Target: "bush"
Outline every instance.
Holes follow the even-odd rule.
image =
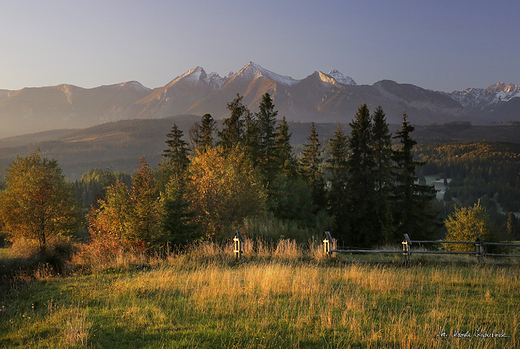
[[[50,240],[42,252],[38,241],[31,239],[19,239],[15,241],[9,249],[9,255],[1,259],[0,278],[4,281],[19,279],[43,279],[52,275],[67,274],[67,265],[78,248],[67,238],[60,237],[56,237]]]
[[[479,236],[486,241],[490,241],[494,240],[490,222],[490,218],[485,209],[481,206],[480,202],[471,207],[464,207],[456,209],[454,213],[445,221],[445,225],[448,231],[446,238],[449,241],[476,241]],[[475,246],[467,244],[445,244],[444,247],[450,251],[473,251]]]

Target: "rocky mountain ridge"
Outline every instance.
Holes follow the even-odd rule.
[[[351,77],[345,76],[335,69],[327,73],[317,71],[300,80],[270,71],[250,61],[237,73],[222,77],[215,73],[208,73],[201,67],[196,67],[172,80],[163,87],[150,89],[135,81],[87,89],[67,84],[50,87],[30,88],[14,91],[0,90],[0,138],[55,129],[89,127],[111,121],[134,119],[155,119],[184,114],[202,115],[209,112],[217,119],[228,116],[227,104],[239,94],[245,97],[243,101],[252,111],[256,110],[263,94],[267,92],[272,95],[279,117],[285,116],[290,121],[340,122],[345,123],[351,121],[361,103],[367,103],[371,111],[381,104],[386,113],[388,122],[399,123],[402,119],[403,111],[407,113],[411,122],[418,125],[454,121],[469,121],[475,124],[489,124],[520,120],[520,86],[500,83],[486,88],[473,88],[449,93],[429,90],[409,84],[402,84],[388,80],[382,80],[372,85],[358,85]]]

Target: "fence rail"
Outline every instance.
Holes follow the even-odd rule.
[[[484,242],[479,236],[475,242],[467,241],[450,241],[428,240],[411,240],[407,234],[404,234],[404,239],[402,243],[402,250],[373,250],[351,249],[337,249],[337,240],[332,237],[329,231],[325,231],[325,238],[323,241],[325,255],[330,256],[334,253],[373,253],[404,254],[406,262],[409,262],[412,254],[448,254],[457,255],[461,254],[476,255],[479,263],[484,263],[484,256],[497,257],[520,257],[520,255],[511,254],[489,253],[485,253],[485,245],[495,246],[512,247],[520,248],[519,244],[506,243]],[[475,246],[475,251],[447,251],[415,250],[412,248],[417,244],[426,244],[470,244]]]

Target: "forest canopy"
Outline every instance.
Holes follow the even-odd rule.
[[[494,142],[480,142],[419,146],[413,138],[414,128],[404,113],[401,127],[392,135],[382,106],[371,112],[366,105],[361,105],[346,132],[339,123],[332,138],[322,139],[314,123],[310,125],[309,134],[297,156],[291,143],[291,133],[285,118],[278,120],[272,97],[266,92],[259,105],[259,112],[253,113],[242,103],[243,97],[239,95],[227,105],[230,115],[219,128],[210,113],[194,124],[187,136],[174,122],[166,136],[162,160],[155,171],[144,158],[134,175],[93,168],[72,185],[66,183],[56,162],[43,159],[36,153],[25,159],[20,158],[11,165],[0,199],[2,203],[2,234],[14,239],[22,235],[37,239],[44,245],[47,234],[70,234],[72,228],[78,230],[79,205],[72,194],[81,202],[90,243],[102,256],[127,251],[153,251],[168,245],[179,249],[192,242],[207,239],[228,240],[235,228],[243,228],[245,234],[262,231],[258,226],[291,227],[291,236],[303,242],[329,229],[345,246],[366,247],[401,241],[403,232],[417,238],[440,238],[443,233],[443,221],[456,205],[470,207],[479,201],[486,207],[498,204],[506,212],[520,210],[520,145]],[[48,210],[68,218],[51,219],[54,225],[41,226],[46,235],[40,238],[41,233],[21,234],[29,229],[14,228],[17,221],[7,214],[9,207],[28,207],[18,202],[23,195],[15,194],[15,182],[37,192],[30,182],[43,176],[17,177],[16,173],[31,172],[20,168],[26,161],[31,169],[43,168],[49,170],[49,179],[42,179],[50,203],[56,202],[57,207]],[[434,188],[421,180],[427,174],[446,179],[447,188],[444,202],[436,202]],[[46,212],[35,198],[33,212]],[[57,222],[66,222],[64,231]],[[268,232],[263,237],[272,237],[274,232]]]

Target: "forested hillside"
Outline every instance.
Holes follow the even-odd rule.
[[[491,199],[502,206],[503,211],[520,211],[520,144],[485,141],[475,142],[452,143],[448,144],[421,146],[416,149],[416,156],[427,163],[420,170],[423,175],[439,174],[443,177],[452,179],[449,185],[447,196],[456,198],[463,206],[468,206],[480,199],[484,201]]]

